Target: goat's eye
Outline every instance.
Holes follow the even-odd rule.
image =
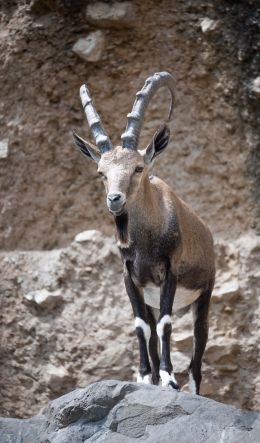
[[[106,180],[107,178],[103,173],[103,172],[98,171],[98,173],[100,177],[102,180]]]
[[[142,166],[137,166],[135,169],[135,173],[142,173],[144,169],[144,167]]]

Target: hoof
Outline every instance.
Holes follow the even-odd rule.
[[[178,385],[173,372],[169,373],[168,372],[164,370],[160,370],[160,377],[162,382],[162,386],[169,387],[172,389],[175,389],[176,391],[180,391],[180,389]]]
[[[138,373],[137,379],[137,383],[150,384],[152,384],[152,378],[151,374],[148,374],[144,376],[142,376],[139,374]]]
[[[174,381],[169,381],[169,382],[168,386],[177,391],[180,392],[180,388],[177,383],[173,382]]]

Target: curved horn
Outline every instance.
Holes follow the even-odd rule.
[[[89,93],[87,86],[85,84],[80,87],[80,96],[83,108],[84,108],[88,123],[94,138],[95,142],[101,153],[103,153],[112,149],[112,144],[107,134],[102,125],[101,120],[95,108]]]
[[[133,149],[133,150],[137,149],[141,128],[145,112],[148,105],[151,99],[160,87],[166,86],[169,88],[171,95],[171,105],[167,121],[171,119],[173,108],[174,100],[174,96],[175,80],[173,76],[167,72],[159,72],[150,77],[146,80],[142,90],[137,92],[135,101],[131,112],[127,116],[127,124],[125,132],[122,134],[121,138],[123,141],[122,148]]]

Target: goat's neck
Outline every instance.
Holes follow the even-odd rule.
[[[133,223],[135,226],[139,224],[144,224],[148,226],[155,223],[157,219],[159,214],[158,209],[158,204],[156,196],[154,194],[148,175],[146,175],[143,179],[140,185],[137,193],[133,202],[130,203],[128,208],[129,226]]]
[[[150,183],[148,175],[143,178],[134,200],[128,206],[127,214],[115,218],[118,237],[121,244],[128,244],[133,234],[138,230],[139,232],[146,230],[153,231],[161,222],[161,217],[160,210],[158,210],[158,202]]]

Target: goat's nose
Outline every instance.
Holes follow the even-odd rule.
[[[116,202],[120,200],[122,196],[120,195],[122,194],[115,193],[112,193],[108,194],[108,200],[111,202]]]
[[[110,192],[112,193],[108,193],[107,198],[107,205],[110,211],[115,215],[119,214],[122,210],[125,204],[126,199],[124,194],[120,192],[114,193]]]

